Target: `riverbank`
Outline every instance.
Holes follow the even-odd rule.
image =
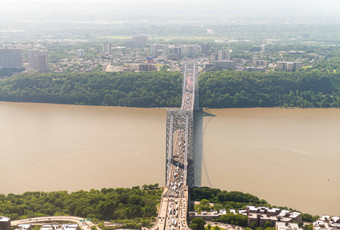
[[[17,75],[0,81],[0,101],[53,103],[64,104],[100,105],[137,107],[179,107],[181,102],[182,80],[181,74],[177,72],[154,71],[152,72],[130,72],[108,73],[103,72],[83,73],[64,73],[60,74],[52,73],[24,75]],[[199,77],[199,91],[201,107],[219,108],[280,107],[325,108],[332,107],[340,107],[340,73],[318,73],[305,71],[297,72],[270,72],[266,73],[229,71],[203,72]]]

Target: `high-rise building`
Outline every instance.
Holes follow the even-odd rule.
[[[276,65],[276,69],[283,70],[287,69],[286,68],[286,63],[284,62],[277,62]]]
[[[265,45],[261,45],[261,55],[264,55],[265,53]]]
[[[11,230],[11,225],[10,218],[5,217],[1,217],[0,215],[0,230]]]
[[[210,55],[210,46],[207,42],[206,44],[201,44],[201,53],[205,55]]]
[[[3,48],[5,49],[0,49],[0,67],[7,68],[20,68],[23,66],[22,61],[22,50],[20,49],[13,49]]]
[[[231,54],[232,50],[230,49],[222,49],[224,50],[219,50],[217,54],[218,58],[217,56],[217,60],[221,61],[226,60],[231,60]]]
[[[46,51],[33,50],[29,50],[28,53],[28,59],[29,67],[36,70],[40,73],[49,71],[49,67],[48,52]]]
[[[174,47],[173,50],[173,54],[180,58],[181,56],[182,58],[182,47]]]
[[[300,68],[302,67],[302,63],[294,62],[287,62],[286,65],[286,69],[289,71],[295,71]]]
[[[36,57],[36,68],[39,73],[46,72],[50,71],[49,70],[49,66],[48,53],[47,51],[43,52],[39,52]]]
[[[39,52],[40,51],[33,49],[35,50],[28,50],[28,60],[29,68],[34,69],[36,69],[36,57]]]
[[[263,66],[268,67],[269,63],[269,61],[265,60],[253,59],[252,62],[253,65],[258,66]]]
[[[295,71],[300,68],[302,67],[302,63],[298,62],[277,62],[276,65],[276,69],[282,70]]]
[[[159,44],[151,44],[150,47],[150,55],[157,56],[161,55],[165,55],[167,52],[168,45],[167,47],[167,45]]]
[[[185,57],[193,57],[197,56],[198,46],[194,45],[183,45],[181,46],[182,56]]]
[[[106,54],[110,54],[111,52],[111,43],[107,41],[103,44],[103,53]]]
[[[84,57],[85,53],[85,50],[83,49],[79,49],[76,51],[77,57]]]
[[[142,48],[146,46],[147,46],[147,40],[148,40],[147,36],[134,36],[132,39],[132,40],[134,44],[134,48]]]

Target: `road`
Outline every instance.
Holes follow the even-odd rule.
[[[180,110],[171,110],[166,122],[170,121],[170,127],[168,139],[169,140],[169,152],[167,152],[167,175],[166,184],[162,198],[157,221],[152,230],[185,230],[189,229],[187,223],[188,204],[189,200],[188,193],[188,156],[189,152],[188,145],[193,142],[189,139],[194,137],[190,131],[189,126],[194,124],[190,123],[191,120],[192,122],[195,99],[195,88],[197,77],[196,65],[194,64],[189,67],[185,65],[183,76],[183,85],[182,104]]]
[[[96,226],[98,230],[101,230],[97,225],[90,221],[87,221],[85,218],[72,216],[49,216],[47,217],[38,217],[26,219],[18,220],[11,221],[11,225],[14,226],[16,226],[20,224],[30,224],[35,225],[41,223],[41,224],[44,223],[44,224],[54,222],[71,222],[76,223],[84,230],[90,230],[92,226]],[[84,223],[80,220],[84,220],[85,219]]]

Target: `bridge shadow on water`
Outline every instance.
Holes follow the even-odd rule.
[[[216,117],[217,116],[209,112],[209,110],[205,110],[207,111],[203,111],[195,112],[194,131],[194,172],[195,177],[194,179],[194,183],[196,187],[200,187],[202,183],[202,173],[204,173],[207,179],[207,183],[210,188],[212,186],[207,167],[204,159],[203,146],[203,140],[204,136],[209,124],[214,117]],[[205,125],[203,122],[205,119]]]

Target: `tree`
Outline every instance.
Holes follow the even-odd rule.
[[[200,204],[205,206],[210,205],[209,202],[210,204],[209,200],[205,199],[202,199],[200,203]]]
[[[272,227],[269,227],[265,228],[265,230],[274,230],[276,229]]]
[[[256,221],[252,221],[250,227],[254,229],[257,227],[258,227],[258,225]]]
[[[193,230],[199,230],[198,225],[195,223],[190,223],[189,228],[191,228]]]
[[[188,226],[194,230],[204,230],[204,226],[206,223],[204,219],[199,217],[200,218],[195,217],[197,218],[193,218],[190,225]]]
[[[265,223],[264,228],[272,227],[272,226],[271,222],[267,220]]]
[[[309,222],[313,222],[313,216],[307,213],[303,213],[302,216],[302,221]]]
[[[316,215],[312,217],[314,218],[312,219],[313,221],[314,222],[320,218],[320,216]]]

